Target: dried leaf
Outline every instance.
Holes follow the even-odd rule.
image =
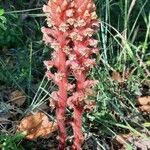
[[[115,139],[116,141],[122,145],[123,145],[122,149],[127,149],[127,144],[133,143],[131,144],[137,147],[142,150],[147,150],[147,147],[149,150],[150,146],[150,141],[144,133],[145,137],[146,138],[141,137],[138,135],[132,134],[134,133],[128,133],[130,134],[125,134],[117,135]]]
[[[18,127],[17,132],[19,132],[26,131],[27,133],[27,134],[26,138],[32,140],[34,140],[39,137],[47,138],[50,137],[53,132],[57,130],[57,124],[54,122],[50,122],[48,118],[44,113],[40,112],[36,113],[27,117],[26,117],[21,121],[19,126]]]
[[[134,73],[135,69],[131,70],[130,71],[128,67],[126,70],[122,72],[114,71],[112,72],[111,76],[112,80],[117,81],[117,82],[122,84],[123,83],[129,79],[132,75]]]
[[[111,78],[115,81],[119,81],[117,82],[121,83],[125,81],[123,80],[120,73],[116,71],[112,72],[112,77]]]
[[[145,96],[143,97],[139,97],[137,101],[138,104],[142,106],[143,105],[149,105],[150,107],[150,96]]]
[[[20,90],[17,90],[13,91],[10,95],[10,100],[12,103],[17,105],[18,106],[22,106],[26,99],[26,97],[23,92],[19,91]]]
[[[150,113],[150,105],[144,105],[138,108],[143,112],[145,112]]]
[[[117,135],[115,138],[116,141],[123,145],[127,143],[127,139],[132,135],[128,134],[123,134],[121,135]]]

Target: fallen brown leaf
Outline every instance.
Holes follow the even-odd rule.
[[[112,72],[112,76],[111,74],[112,77],[111,77],[114,81],[118,81],[119,83],[123,83],[124,82],[123,78],[122,78],[120,73],[116,71]]]
[[[123,145],[127,143],[127,139],[132,135],[128,134],[119,134],[121,135],[117,135],[115,138],[116,141]]]
[[[144,105],[138,108],[143,112],[145,112],[150,113],[150,105]]]
[[[19,132],[26,131],[27,133],[27,134],[26,138],[30,140],[34,140],[39,137],[47,138],[50,137],[53,132],[57,130],[57,123],[53,122],[50,122],[48,118],[45,114],[41,112],[38,112],[34,114],[24,118],[25,119],[21,120],[20,124],[18,125],[17,132]]]
[[[122,84],[126,81],[131,77],[135,70],[136,69],[130,70],[128,67],[125,71],[121,72],[117,71],[113,71],[111,75],[112,80],[116,81],[120,84]]]
[[[142,106],[143,105],[149,105],[150,107],[150,96],[143,96],[145,97],[140,97],[137,99],[137,103]]]
[[[122,147],[120,150],[124,150],[128,148],[126,148],[127,145],[125,144],[131,144],[138,148],[142,150],[148,150],[150,147],[150,141],[144,133],[145,137],[146,138],[141,137],[138,135],[132,134],[134,133],[130,133],[128,134],[124,134],[118,135],[115,137],[115,141],[113,142],[117,142],[116,141],[123,146]]]
[[[17,105],[18,106],[22,106],[26,99],[26,97],[23,92],[19,91],[20,90],[16,90],[11,93],[10,94],[10,100],[12,103]]]

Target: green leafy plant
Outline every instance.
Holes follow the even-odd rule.
[[[7,20],[6,19],[4,16],[4,9],[1,9],[0,7],[0,29],[5,30],[6,30],[5,24]]]
[[[0,149],[3,150],[23,150],[25,149],[21,146],[21,142],[24,138],[26,134],[24,131],[23,133],[21,133],[13,135],[4,134],[0,134]]]

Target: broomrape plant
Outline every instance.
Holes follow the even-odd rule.
[[[59,149],[64,150],[67,137],[66,128],[66,121],[65,112],[67,107],[72,108],[73,110],[73,119],[70,123],[72,127],[74,135],[74,141],[72,149],[76,150],[80,150],[84,139],[82,131],[82,116],[85,110],[91,110],[94,105],[94,101],[88,100],[88,96],[92,94],[93,90],[92,90],[97,81],[88,79],[87,74],[91,68],[95,65],[95,59],[91,58],[93,54],[97,54],[99,50],[97,47],[98,41],[92,38],[92,35],[98,30],[99,26],[99,22],[97,18],[96,12],[96,8],[93,0],[49,0],[47,5],[43,5],[43,10],[47,17],[47,27],[42,28],[43,35],[43,39],[45,43],[51,46],[55,50],[52,54],[52,59],[44,62],[47,68],[46,76],[47,76],[49,80],[53,80],[58,87],[58,91],[53,91],[51,94],[52,99],[54,102],[56,109],[56,117],[58,125],[59,135]],[[76,82],[74,84],[70,83],[68,77],[73,75]],[[53,73],[51,71],[52,66],[53,67],[57,68],[57,72]]]

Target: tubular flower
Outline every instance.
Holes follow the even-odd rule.
[[[47,5],[44,5],[43,10],[47,17],[47,27],[42,27],[43,36],[43,40],[54,49],[52,60],[44,61],[44,63],[47,68],[46,74],[48,78],[54,80],[54,81],[58,87],[58,91],[54,91],[52,95],[56,98],[54,98],[56,110],[56,116],[58,124],[59,136],[59,142],[60,140],[59,149],[64,150],[67,136],[66,132],[65,114],[66,107],[70,106],[73,110],[73,120],[71,123],[73,129],[74,135],[74,143],[71,149],[77,150],[81,150],[81,145],[84,140],[82,130],[82,116],[85,110],[89,110],[94,107],[94,102],[87,102],[88,95],[92,93],[93,86],[98,82],[91,80],[87,79],[87,74],[91,68],[95,65],[96,61],[90,56],[93,54],[97,54],[99,50],[97,47],[98,41],[92,38],[92,35],[98,30],[99,26],[99,22],[97,18],[96,12],[96,8],[93,0],[49,0]],[[73,84],[68,83],[68,75],[74,76],[77,83]],[[50,71],[53,66],[57,68],[57,72],[53,73]]]

